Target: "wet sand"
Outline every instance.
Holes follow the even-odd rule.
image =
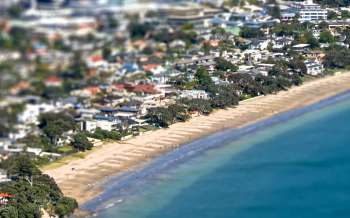
[[[270,117],[276,114],[315,103],[350,89],[350,74],[346,73],[311,81],[299,87],[294,87],[287,91],[283,91],[273,95],[262,96],[243,101],[236,107],[223,110],[218,110],[207,116],[201,116],[195,117],[186,122],[173,124],[168,128],[145,133],[143,135],[135,137],[123,142],[116,142],[106,143],[82,159],[73,160],[58,168],[43,171],[53,177],[66,195],[76,198],[80,204],[82,204],[98,195],[101,191],[99,186],[100,182],[112,175],[116,175],[142,166],[147,163],[151,159],[177,147],[202,137],[224,129],[242,127]]]

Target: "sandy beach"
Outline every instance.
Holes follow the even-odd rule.
[[[350,73],[344,73],[315,80],[308,82],[303,85],[274,95],[262,96],[243,101],[236,107],[223,110],[218,110],[207,116],[201,116],[195,117],[188,121],[183,123],[176,123],[168,128],[145,133],[140,136],[134,137],[126,141],[107,143],[101,146],[94,151],[88,154],[85,158],[73,160],[64,165],[57,168],[45,170],[45,173],[53,177],[66,195],[76,198],[80,205],[94,197],[100,192],[99,182],[111,175],[116,175],[146,164],[150,159],[170,150],[206,135],[228,128],[238,128],[270,117],[276,114],[315,103],[350,89]]]

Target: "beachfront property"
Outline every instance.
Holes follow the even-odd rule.
[[[202,90],[182,90],[179,96],[180,98],[195,99],[209,99],[209,95],[206,91]]]
[[[61,168],[45,171],[55,178],[63,191],[80,200],[87,193],[81,193],[82,179],[93,186],[102,171],[105,176],[117,169],[124,169],[167,150],[175,148],[199,135],[211,133],[219,128],[239,127],[258,118],[264,118],[294,107],[297,103],[312,100],[327,96],[327,89],[318,90],[322,86],[344,91],[346,76],[334,82],[330,79],[312,82],[310,86],[300,86],[303,82],[328,74],[328,68],[344,68],[348,65],[349,21],[327,18],[327,11],[313,2],[269,4],[263,3],[255,5],[251,2],[245,6],[228,5],[227,1],[197,1],[201,4],[184,2],[176,4],[147,4],[130,9],[128,4],[111,5],[98,1],[80,1],[75,4],[56,4],[25,9],[20,15],[8,13],[0,19],[0,62],[0,113],[0,148],[1,159],[11,159],[25,153],[31,159],[45,165],[63,157],[79,157],[94,146],[103,145],[96,153],[92,151],[90,157],[65,164]],[[88,179],[82,170],[87,170]],[[340,17],[341,11],[334,9]]]
[[[322,64],[319,63],[321,62],[309,60],[306,60],[304,63],[306,67],[307,74],[310,75],[314,76],[318,76],[322,74],[324,70]]]

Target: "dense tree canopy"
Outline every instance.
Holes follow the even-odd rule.
[[[48,208],[53,208],[52,215],[56,214],[62,217],[72,214],[77,207],[77,202],[73,199],[64,197],[61,191],[53,179],[47,175],[42,174],[27,155],[21,155],[17,156],[14,156],[0,163],[0,167],[6,170],[12,176],[13,181],[2,183],[0,185],[0,192],[4,192],[13,195],[13,197],[9,198],[9,203],[5,205],[0,205],[0,217],[13,218],[37,218],[41,217],[41,209],[45,208],[48,212],[52,212]],[[65,210],[61,210],[60,208],[65,208]],[[27,178],[31,176],[31,180]]]
[[[215,66],[217,70],[224,71],[230,71],[234,72],[238,70],[238,67],[233,64],[229,61],[223,58],[219,57],[215,59],[216,63],[217,64]]]
[[[325,67],[336,68],[343,68],[349,65],[350,63],[350,50],[345,48],[336,46],[337,47],[331,47],[326,53],[324,64]]]
[[[185,121],[189,119],[190,117],[185,107],[186,106],[174,104],[169,106],[167,107],[169,108],[160,107],[154,108],[150,108],[148,113],[145,117],[148,121],[148,122],[160,127],[167,127],[172,124],[179,121]]]
[[[85,134],[81,133],[78,133],[73,136],[73,141],[71,143],[72,146],[79,151],[81,151],[90,150],[93,146],[93,145],[87,138]]]
[[[182,99],[177,103],[184,105],[185,105],[189,112],[198,112],[202,114],[208,114],[212,112],[213,108],[210,100],[202,99]]]
[[[58,113],[54,113],[50,112],[51,113],[44,113],[40,115],[39,120],[40,123],[39,126],[43,131],[45,134],[51,141],[54,145],[56,143],[58,139],[64,132],[75,129],[75,123],[74,119],[70,114],[63,112]]]
[[[213,81],[207,70],[203,67],[199,67],[194,75],[196,80],[197,86],[196,88],[199,89],[204,90],[208,92],[214,92],[215,88],[214,82]]]
[[[241,28],[240,32],[240,36],[244,38],[255,38],[263,36],[263,32],[260,29],[256,28],[242,27],[244,28]]]
[[[229,85],[222,85],[218,87],[217,92],[213,97],[212,100],[212,106],[216,108],[222,108],[231,107],[238,104],[239,98],[236,92],[235,85],[231,84]]]
[[[332,35],[330,31],[322,31],[319,36],[319,42],[322,43],[331,43],[335,42],[335,39],[333,35]]]

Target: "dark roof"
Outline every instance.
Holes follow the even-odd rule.
[[[121,112],[126,112],[137,113],[139,111],[138,108],[134,107],[124,106],[121,107],[117,110]]]
[[[112,116],[106,116],[100,115],[96,115],[95,114],[94,119],[99,120],[112,121],[117,120],[117,118]]]
[[[100,111],[106,113],[110,113],[118,111],[117,110],[113,108],[101,108]]]

